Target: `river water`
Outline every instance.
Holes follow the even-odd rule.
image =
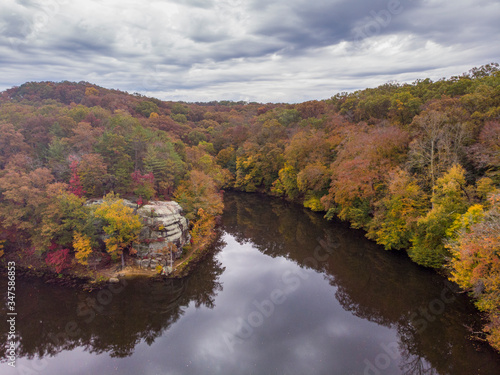
[[[443,278],[410,262],[404,254],[385,251],[342,223],[327,222],[319,215],[293,204],[256,195],[227,193],[219,239],[210,255],[200,263],[189,278],[171,281],[133,280],[92,293],[46,284],[37,280],[17,279],[16,329],[18,340],[16,368],[8,367],[5,348],[1,352],[0,374],[100,375],[111,374],[133,375],[144,374],[277,374],[382,375],[405,374],[500,375],[500,357],[484,344],[469,339],[471,332],[480,330],[479,316],[468,298]],[[4,344],[7,340],[8,326],[5,321],[0,332]],[[7,316],[6,306],[2,304],[2,316]],[[7,290],[4,276],[0,288]]]

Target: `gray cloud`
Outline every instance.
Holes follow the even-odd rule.
[[[191,0],[177,1],[153,0],[146,4],[133,0],[74,0],[4,0],[0,6],[0,48],[1,90],[31,80],[87,80],[103,86],[144,93],[163,98],[192,101],[221,99],[271,101],[297,101],[326,98],[337,92],[375,86],[391,80],[408,81],[428,77],[435,79],[464,72],[472,67],[499,60],[499,55],[495,48],[499,31],[500,3],[493,0],[460,0],[453,2],[438,0],[318,0],[313,3],[305,0],[250,1],[238,0]]]

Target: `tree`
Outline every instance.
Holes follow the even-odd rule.
[[[79,122],[77,126],[73,130],[74,135],[67,139],[69,144],[73,150],[80,154],[84,154],[91,153],[93,149],[97,142],[97,140],[102,133],[102,129],[98,128],[93,128],[91,124],[87,122]]]
[[[229,183],[232,179],[232,176],[229,171],[220,167],[217,163],[215,157],[210,154],[207,150],[213,149],[213,145],[208,143],[200,142],[199,146],[195,146],[186,148],[186,163],[193,169],[203,171],[204,173],[212,178],[219,188],[223,188],[229,185]]]
[[[110,193],[104,197],[103,202],[98,206],[94,212],[95,217],[103,220],[103,229],[107,236],[105,240],[106,250],[115,260],[119,255],[122,260],[122,265],[124,268],[124,261],[123,252],[136,241],[142,227],[141,222],[138,215],[134,215],[133,209],[125,205],[122,199],[113,193]]]
[[[150,200],[155,194],[154,183],[154,177],[152,172],[142,175],[140,171],[136,171],[131,174],[132,180],[132,185],[133,191],[135,195],[140,197],[141,202]]]
[[[54,178],[48,169],[44,168],[39,168],[33,171],[27,172],[13,165],[8,165],[0,177],[0,190],[1,194],[0,207],[0,217],[5,228],[14,228],[21,232],[18,237],[31,240],[39,252],[45,251],[47,243],[44,240],[42,223],[46,215],[45,211],[52,200],[50,191],[55,191],[66,188],[64,184],[56,183],[53,182]]]
[[[70,158],[70,163],[71,175],[69,188],[70,192],[77,196],[78,197],[82,197],[82,196],[85,192],[83,189],[83,187],[79,177],[77,169],[78,167],[78,161],[74,159]]]
[[[363,132],[359,131],[350,131],[346,133],[345,139],[336,159],[331,166],[332,173],[329,193],[321,199],[327,211],[328,218],[336,214],[343,220],[350,221],[353,227],[360,228],[366,228],[371,218],[372,205],[384,193],[387,173],[398,165],[406,151],[408,142],[408,134],[401,129],[393,127],[374,128],[365,128]]]
[[[78,174],[77,175],[84,193],[89,197],[101,197],[104,193],[106,189],[106,186],[110,179],[110,176],[108,175],[107,166],[104,161],[103,157],[99,154],[91,153],[82,156],[81,160],[78,164],[77,169]]]
[[[279,172],[279,183],[276,185],[280,187],[274,191],[279,195],[283,194],[293,200],[299,196],[299,190],[297,186],[297,173],[294,167],[287,163],[286,162],[284,166]]]
[[[78,263],[84,265],[88,265],[88,260],[92,252],[91,238],[78,232],[74,233],[73,247],[75,251],[75,257]]]
[[[93,235],[93,228],[89,220],[89,209],[85,204],[85,199],[67,191],[66,186],[58,184],[53,184],[48,187],[46,192],[48,201],[43,211],[43,216],[39,225],[39,232],[37,232],[37,238],[32,241],[43,251],[53,245],[58,245],[61,247],[67,247],[71,246],[74,231],[84,232]]]
[[[301,193],[305,193],[309,191],[313,192],[317,192],[324,193],[327,189],[329,185],[330,181],[330,172],[327,167],[319,163],[316,163],[308,165],[297,174],[297,187]]]
[[[480,133],[478,141],[475,145],[471,146],[472,156],[475,166],[486,169],[486,174],[492,178],[495,182],[500,183],[500,121],[492,121],[485,124]]]
[[[68,144],[67,139],[54,138],[50,144],[47,153],[47,164],[50,169],[55,177],[59,181],[68,181],[72,172],[68,164],[68,159],[70,152],[70,148]]]
[[[145,157],[143,161],[145,171],[153,174],[155,183],[155,188],[159,195],[166,197],[171,196],[176,186],[179,182],[185,170],[185,165],[178,153],[176,152],[173,144],[169,141],[165,140],[166,141],[155,141],[148,144]]]
[[[489,201],[491,208],[485,212],[480,205],[472,206],[466,214],[461,217],[456,228],[455,237],[448,245],[452,255],[450,262],[451,272],[450,280],[454,281],[464,289],[470,291],[477,300],[476,304],[480,310],[487,313],[490,322],[485,329],[489,333],[488,340],[495,349],[500,350],[500,256],[499,252],[500,246],[500,194],[495,194],[490,197]]]
[[[216,185],[212,178],[202,172],[197,170],[194,170],[189,173],[188,179],[182,181],[174,194],[174,200],[179,203],[186,213],[186,217],[191,220],[198,219],[198,214],[200,207],[206,213],[214,217],[221,214],[223,209],[223,205],[222,198]]]
[[[118,117],[118,119],[114,119],[115,125],[112,131],[105,132],[96,145],[96,151],[102,156],[104,164],[108,167],[108,172],[114,176],[114,187],[118,192],[128,193],[131,181],[130,175],[134,171],[132,159],[128,153],[128,145],[126,137],[118,133],[124,132],[128,127],[128,130],[132,129],[135,123],[129,123],[128,118]]]
[[[204,242],[207,243],[214,236],[214,232],[215,222],[214,217],[206,212],[201,208],[198,209],[197,216],[198,218],[194,224],[191,233],[194,246],[195,245],[199,245]]]
[[[470,134],[467,124],[459,119],[453,118],[446,112],[431,109],[423,113],[415,118],[411,125],[416,135],[410,145],[408,164],[413,170],[422,174],[422,178],[427,185],[432,188],[436,182],[436,178],[443,173],[453,165],[461,162]]]
[[[12,124],[0,122],[0,135],[1,133],[0,142],[0,169],[4,168],[9,158],[13,155],[20,152],[25,151],[29,148],[27,146],[24,142],[24,137],[21,132],[16,130]]]
[[[85,96],[88,96],[99,95],[99,90],[96,88],[92,86],[88,86],[85,90]]]
[[[411,123],[414,116],[418,114],[422,103],[420,98],[416,98],[412,95],[410,91],[401,91],[394,94],[391,98],[391,105],[390,110],[392,110],[397,118],[398,118],[401,124],[405,125]]]
[[[376,203],[376,209],[375,214],[367,235],[369,239],[374,239],[378,244],[383,245],[386,250],[394,250],[407,249],[410,245],[410,240],[414,235],[418,218],[425,213],[426,203],[426,197],[414,178],[407,172],[399,168],[389,174],[388,190],[386,196]]]
[[[219,165],[223,168],[228,169],[233,175],[236,171],[236,152],[234,148],[232,147],[228,147],[219,151],[219,152],[216,157],[216,160]]]
[[[408,252],[413,261],[423,266],[435,268],[441,268],[450,256],[450,253],[445,246],[445,241],[447,232],[457,218],[462,214],[466,212],[470,201],[470,192],[465,180],[465,170],[459,165],[454,165],[444,176],[438,179],[431,200],[433,207],[426,215],[418,220],[415,234],[411,240],[412,246]]]
[[[56,249],[46,254],[45,260],[47,265],[54,267],[57,273],[60,273],[71,265],[71,261],[69,251],[69,249]]]

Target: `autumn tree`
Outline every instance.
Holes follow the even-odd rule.
[[[485,212],[481,205],[472,206],[466,214],[459,218],[454,238],[448,245],[452,256],[450,261],[451,273],[450,279],[472,294],[477,300],[476,304],[480,310],[486,312],[490,321],[486,328],[488,339],[492,346],[500,351],[500,257],[499,253],[500,245],[500,195],[496,194],[490,197],[489,203],[491,208]]]
[[[199,208],[197,214],[197,218],[190,233],[191,233],[192,238],[194,246],[206,245],[212,240],[215,234],[214,232],[215,224],[216,224],[213,216],[204,211],[203,208]]]
[[[414,97],[409,90],[406,90],[395,93],[391,98],[391,105],[390,109],[394,114],[401,124],[408,124],[412,122],[413,117],[419,113],[422,102],[419,97]]]
[[[135,215],[133,209],[125,205],[123,200],[113,193],[110,193],[104,197],[103,202],[95,209],[94,214],[96,218],[102,219],[103,223],[103,229],[106,234],[105,245],[106,243],[106,251],[115,259],[120,255],[122,262],[124,268],[124,259],[123,254],[124,250],[131,246],[137,239],[141,229],[142,225],[138,215]]]
[[[480,133],[479,138],[477,143],[470,147],[472,154],[472,158],[476,167],[486,170],[486,174],[499,184],[500,182],[500,121],[493,121],[485,124]]]
[[[236,171],[236,152],[234,148],[232,147],[228,147],[219,151],[219,152],[216,157],[216,161],[221,167],[226,169],[229,170],[233,175]]]
[[[22,170],[14,166],[7,166],[0,177],[0,191],[1,195],[0,206],[0,217],[2,220],[2,225],[7,228],[16,228],[21,232],[19,240],[23,239],[31,239],[32,243],[40,245],[43,218],[45,217],[45,210],[52,200],[51,196],[47,192],[50,186],[54,184],[54,179],[49,170],[45,168],[41,168],[31,171]],[[55,191],[64,184],[57,184],[53,187]],[[43,251],[43,246],[39,246],[36,250]]]
[[[0,121],[0,169],[4,168],[10,156],[28,149],[28,146],[24,142],[24,137],[20,131],[16,130],[14,126],[8,123],[4,123]]]
[[[91,255],[93,250],[92,247],[92,242],[90,237],[86,235],[77,232],[74,233],[73,247],[75,251],[75,257],[78,263],[84,265],[88,265],[88,260]]]
[[[203,172],[196,170],[194,170],[189,173],[188,179],[182,181],[174,194],[174,200],[179,203],[186,213],[186,217],[191,220],[198,219],[197,214],[200,208],[206,213],[214,217],[221,214],[223,209],[223,205],[222,198],[215,182],[207,175]]]
[[[286,162],[284,166],[279,172],[279,178],[273,184],[271,191],[275,194],[280,195],[284,195],[288,197],[293,200],[297,198],[299,194],[299,190],[297,184],[297,172],[293,166],[287,163]]]
[[[47,187],[47,193],[49,201],[44,210],[44,214],[41,222],[39,235],[35,243],[44,249],[48,248],[52,245],[57,245],[61,248],[70,248],[72,244],[75,232],[77,232],[88,237],[94,244],[97,240],[92,216],[89,207],[85,205],[85,199],[71,193],[63,185],[55,184]]]
[[[323,197],[321,201],[327,210],[328,218],[336,214],[343,220],[350,221],[353,226],[357,228],[366,227],[371,219],[372,204],[382,195],[386,185],[386,176],[388,172],[398,165],[406,151],[409,136],[399,128],[391,127],[381,127],[347,134],[337,158],[331,166],[332,173],[331,184],[328,195]]]
[[[175,149],[174,145],[168,140],[164,140],[162,141],[153,141],[148,144],[143,162],[145,171],[153,174],[155,184],[155,188],[159,195],[166,197],[170,196],[179,182],[185,170],[185,164]]]
[[[149,200],[154,196],[156,192],[154,188],[154,178],[153,173],[147,173],[142,175],[140,171],[136,171],[131,174],[132,182],[132,186],[134,194],[140,198],[141,203]]]
[[[410,145],[408,164],[412,170],[422,175],[422,179],[431,189],[435,184],[437,178],[454,164],[463,162],[463,154],[470,136],[470,130],[467,123],[451,117],[447,111],[440,111],[432,109],[424,112],[415,118],[411,125],[416,135]]]
[[[458,217],[466,211],[470,203],[470,188],[467,184],[465,178],[465,170],[459,165],[454,165],[447,173],[437,180],[433,195],[431,199],[432,205],[432,209],[424,216],[418,220],[415,234],[411,240],[412,245],[408,252],[413,261],[426,267],[439,268],[443,266],[450,255],[449,251],[445,248],[445,240],[447,231]]]
[[[97,142],[97,140],[102,133],[102,129],[98,128],[93,128],[91,124],[87,122],[79,122],[77,126],[72,130],[74,134],[71,137],[67,138],[67,141],[75,153],[83,154],[92,153],[93,149]]]
[[[107,185],[110,181],[110,177],[108,173],[107,166],[103,158],[100,154],[92,153],[90,154],[83,155],[77,166],[77,175],[86,196],[91,197],[101,197],[106,190]]]
[[[328,167],[325,166],[320,163],[316,163],[308,165],[297,174],[297,186],[300,193],[304,195],[304,199],[303,203],[304,207],[312,209],[314,211],[323,211],[325,208],[321,201],[322,197],[328,194],[328,188],[331,182],[330,179],[331,173]]]
[[[375,212],[373,221],[371,222],[367,236],[371,239],[375,240],[378,244],[383,245],[386,250],[397,250],[409,248],[411,238],[414,236],[418,218],[425,213],[426,207],[426,197],[414,178],[407,171],[397,168],[388,175],[388,186],[386,195],[375,204]]]
[[[253,192],[259,190],[267,190],[271,188],[273,184],[279,176],[279,170],[284,166],[283,145],[281,142],[271,143],[260,145],[257,143],[248,141],[237,151],[236,166],[237,171],[236,174],[235,186],[247,192]]]
[[[186,155],[186,161],[189,167],[203,172],[212,178],[219,188],[227,187],[232,179],[232,176],[228,170],[222,168],[218,165],[214,156],[209,153],[216,154],[212,144],[200,142],[198,146],[189,147],[185,149]]]

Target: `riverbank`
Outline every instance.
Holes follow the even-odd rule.
[[[117,283],[123,279],[143,278],[160,279],[179,279],[188,276],[200,261],[210,252],[218,234],[214,230],[211,235],[204,237],[196,243],[185,246],[183,255],[173,263],[172,272],[168,274],[160,274],[160,270],[141,267],[137,265],[138,257],[126,256],[125,261],[125,267],[122,268],[121,264],[106,264],[97,266],[92,270],[75,262],[69,267],[58,273],[41,259],[33,255],[28,258],[23,258],[15,253],[6,253],[0,260],[2,270],[6,270],[8,262],[15,262],[16,277],[31,277],[42,279],[45,283],[91,290],[104,288],[111,283]]]

